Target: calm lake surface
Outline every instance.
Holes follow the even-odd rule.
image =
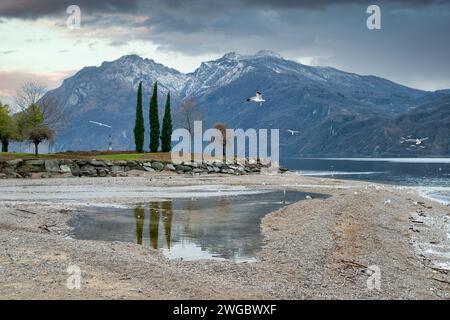
[[[176,259],[194,260],[203,259],[228,259],[236,261],[254,261],[256,252],[263,246],[263,239],[260,228],[261,219],[267,214],[294,202],[305,199],[306,195],[317,197],[325,197],[324,195],[287,191],[270,191],[262,193],[241,195],[207,197],[192,199],[180,198],[170,199],[166,201],[154,201],[131,208],[100,208],[96,207],[88,208],[75,218],[68,222],[73,228],[71,236],[77,239],[131,242],[161,250],[167,258]]]
[[[296,158],[288,158],[283,160],[282,164],[292,170],[297,170],[299,174],[323,177],[333,177],[339,179],[348,179],[369,181],[388,184],[392,184],[418,187],[424,195],[439,201],[443,203],[450,204],[450,158],[318,158],[314,159]]]

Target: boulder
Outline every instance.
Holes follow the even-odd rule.
[[[0,179],[6,179],[7,178],[7,174],[4,173],[0,173]]]
[[[82,174],[80,175],[93,177],[97,176],[97,170],[92,166],[90,165],[86,165],[80,168],[81,173]]]
[[[188,172],[192,171],[192,167],[187,166],[183,165],[178,165],[177,167],[176,165],[176,170],[179,171],[184,172],[182,173],[187,172]]]
[[[23,165],[16,168],[16,172],[17,172],[20,174],[25,173],[40,172],[44,171],[43,167],[39,166],[27,165]]]
[[[195,168],[198,168],[199,167],[199,163],[195,162],[183,162],[183,165]]]
[[[31,171],[28,171],[27,168],[23,167],[22,167],[14,174],[19,178],[28,178],[32,176]],[[38,172],[40,171],[36,171],[34,172]]]
[[[92,159],[94,160],[90,160],[88,163],[93,166],[98,167],[106,167],[106,163],[103,161]]]
[[[152,168],[156,170],[156,171],[160,171],[164,168],[164,164],[163,164],[160,162],[153,162],[152,164]]]
[[[60,168],[58,160],[45,160],[44,164],[45,168],[45,171],[48,172],[52,173],[56,173],[60,171]]]
[[[60,173],[64,173],[62,174],[68,173],[72,173],[72,172],[71,168],[67,165],[61,165],[60,168]]]
[[[214,166],[220,168],[225,165],[224,164],[222,161],[221,161],[214,161]]]
[[[174,171],[176,170],[173,164],[169,163],[164,166],[164,170],[169,171]]]
[[[43,166],[44,164],[44,160],[25,160],[25,165],[30,166]]]
[[[59,160],[59,164],[61,165],[65,165],[70,166],[74,164],[74,161],[69,159],[61,159],[63,160]]]
[[[19,159],[16,159],[12,160],[8,160],[5,162],[5,166],[8,167],[16,167],[20,165],[23,161],[24,160]]]
[[[144,169],[145,171],[150,172],[156,172],[156,170],[151,167],[145,166]]]
[[[126,164],[130,171],[131,170],[144,170],[143,166],[142,166],[136,161],[127,161],[127,164]]]
[[[221,169],[221,172],[227,174],[234,174],[234,170],[230,169]]]
[[[116,174],[122,172],[126,171],[125,170],[125,168],[123,166],[115,165],[111,167],[111,172]]]
[[[97,170],[98,176],[102,177],[106,177],[109,173],[109,170],[105,168],[97,168]]]
[[[87,165],[88,161],[86,160],[75,160],[75,162],[79,167],[83,167],[83,166]]]
[[[81,176],[81,171],[79,166],[75,163],[71,164],[73,165],[70,165],[71,172],[73,176],[77,176],[77,177]]]

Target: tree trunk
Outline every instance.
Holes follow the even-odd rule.
[[[38,154],[38,145],[40,144],[35,142],[34,144],[35,146],[35,155],[37,158]]]
[[[9,143],[8,139],[4,139],[1,141],[2,145],[2,152],[8,152]]]

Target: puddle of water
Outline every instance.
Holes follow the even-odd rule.
[[[264,193],[242,195],[236,196],[222,196],[191,199],[173,199],[162,201],[154,201],[131,208],[104,208],[94,207],[87,209],[68,222],[73,228],[71,235],[75,239],[131,242],[161,250],[165,256],[171,259],[197,260],[202,259],[215,259],[220,260],[227,259],[239,262],[255,260],[255,255],[264,243],[260,228],[261,219],[267,214],[294,202],[305,199],[307,193],[287,191],[272,191]],[[308,194],[322,199],[324,195]]]

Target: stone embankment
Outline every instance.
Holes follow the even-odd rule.
[[[129,171],[134,170],[152,172],[169,171],[181,174],[203,174],[216,173],[238,175],[260,173],[262,169],[271,167],[258,161],[254,160],[239,161],[235,162],[229,161],[224,162],[220,161],[202,161],[184,162],[180,164],[164,161],[142,160],[124,161],[84,160],[71,160],[67,159],[59,160],[50,160],[36,159],[26,160],[16,159],[14,160],[6,160],[0,161],[0,178],[25,178],[34,177],[49,178],[53,176],[60,177],[69,177],[73,176],[78,177],[84,176],[88,177],[127,176]],[[281,168],[279,170],[283,172],[287,169]]]

